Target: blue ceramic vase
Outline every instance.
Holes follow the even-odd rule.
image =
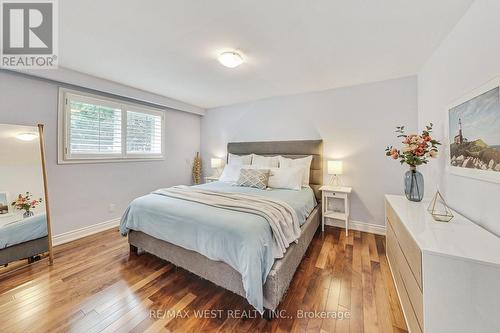
[[[422,174],[416,170],[416,167],[410,167],[410,170],[405,173],[404,183],[405,185],[405,194],[408,200],[416,202],[420,202],[423,198],[424,190],[424,179]]]

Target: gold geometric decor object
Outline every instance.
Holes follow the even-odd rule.
[[[427,209],[432,216],[435,221],[442,222],[448,222],[454,217],[451,211],[440,192],[438,190],[431,201],[429,207]]]

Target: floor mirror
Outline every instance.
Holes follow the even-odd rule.
[[[0,124],[0,274],[14,267],[32,263],[39,260],[46,259],[51,266],[53,262],[53,256],[51,234],[51,226],[47,182],[43,125],[31,126]]]

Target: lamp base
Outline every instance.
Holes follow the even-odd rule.
[[[222,172],[221,168],[215,168],[215,171],[213,175],[211,176],[215,178],[220,178],[221,174],[222,176]]]
[[[332,175],[329,182],[329,185],[334,186],[340,187],[341,185],[341,183],[339,175]]]

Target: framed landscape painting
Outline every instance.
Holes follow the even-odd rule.
[[[448,146],[447,167],[451,173],[492,182],[500,183],[500,77],[468,94],[451,105],[447,110],[448,120],[447,124],[448,130]]]

